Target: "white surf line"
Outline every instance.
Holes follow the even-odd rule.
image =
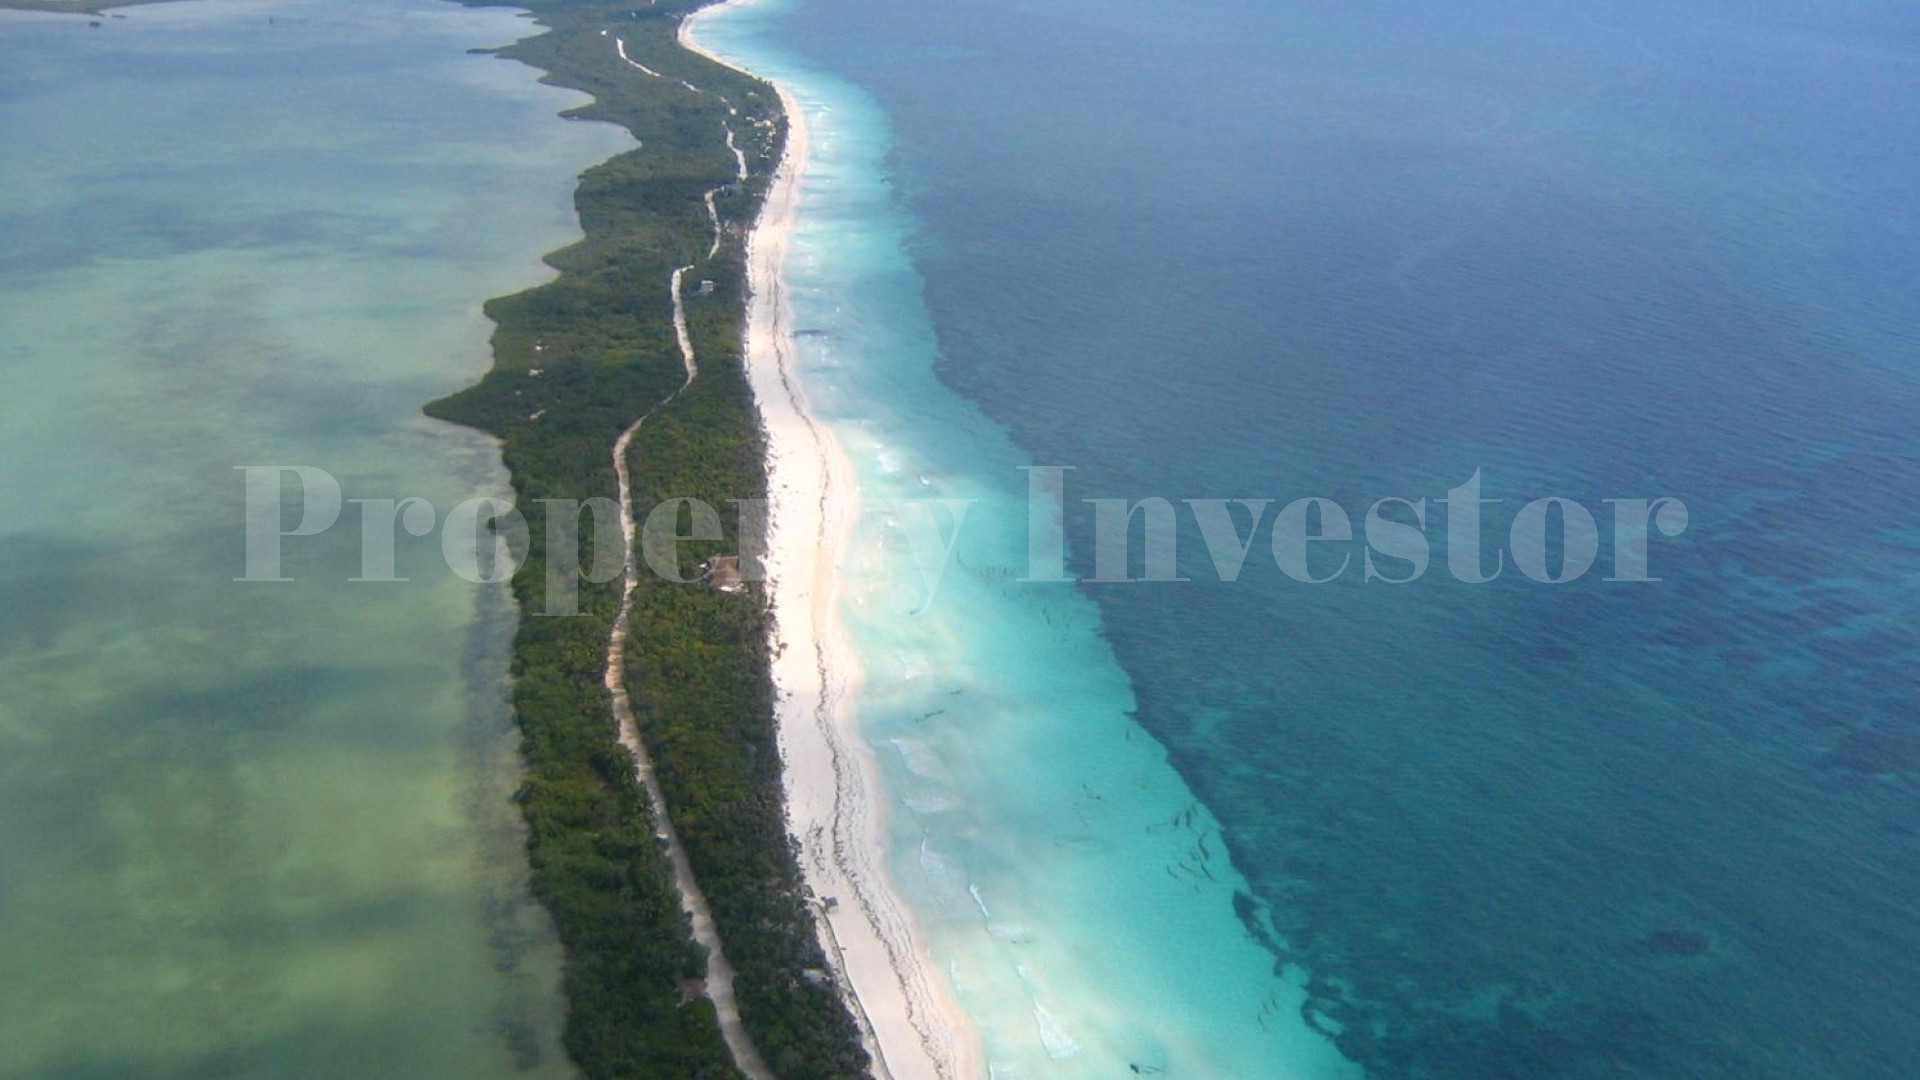
[[[623,39],[615,38],[617,53],[623,61],[647,75],[656,78],[665,78],[662,74],[630,58],[626,51]]]
[[[806,113],[787,88],[774,84],[789,123],[784,151],[747,243],[750,305],[746,336],[747,371],[768,437],[768,487],[774,502],[765,562],[776,625],[774,676],[789,830],[802,847],[801,861],[808,888],[819,899],[813,910],[825,952],[882,1080],[968,1080],[988,1073],[977,1032],[950,992],[890,879],[878,796],[878,763],[859,730],[851,705],[861,681],[860,663],[837,612],[844,581],[835,571],[860,508],[856,478],[831,428],[815,423],[795,363],[791,302],[782,278],[808,158]],[[700,18],[752,0],[728,0],[681,21],[679,39],[684,47],[740,71],[742,66],[703,47],[690,31]]]
[[[859,659],[837,614],[842,584],[834,565],[849,546],[860,495],[854,474],[831,429],[815,423],[795,372],[789,303],[782,278],[808,153],[806,116],[791,92],[774,85],[790,124],[784,150],[748,241],[749,307],[745,340],[748,374],[768,439],[768,487],[774,503],[765,563],[776,625],[774,668],[776,711],[789,833],[802,845],[801,868],[812,896],[816,927],[836,983],[860,1027],[879,1080],[969,1080],[987,1073],[978,1035],[940,977],[915,923],[894,889],[885,860],[876,759],[858,731],[850,705],[860,681]],[[678,38],[683,47],[736,70],[744,69],[702,47],[689,32],[696,19],[748,0],[727,0],[680,22]]]
[[[737,1069],[751,1080],[776,1080],[739,1019],[733,969],[725,956],[711,910],[695,879],[689,858],[668,813],[665,795],[637,726],[625,680],[625,660],[639,560],[628,453],[633,439],[645,422],[682,395],[699,375],[687,325],[681,293],[682,276],[688,267],[680,267],[671,274],[674,325],[686,375],[682,385],[623,430],[612,449],[625,550],[621,601],[609,637],[604,683],[610,695],[622,745],[634,756],[636,770],[653,812],[657,834],[666,846],[676,891],[690,918],[692,936],[708,953],[706,992],[713,1004],[721,1032]]]
[[[846,709],[860,676],[834,609],[839,600],[834,568],[858,511],[856,481],[834,435],[815,421],[795,371],[789,311],[778,271],[785,255],[756,250],[752,260],[754,317],[760,325],[750,327],[750,376],[769,425],[801,445],[773,463],[774,487],[792,500],[782,507],[776,494],[774,551],[769,557],[783,657],[793,657],[778,673],[783,740],[790,770],[816,781],[830,777],[826,792],[801,780],[790,790],[791,826],[802,843],[803,865],[817,894],[839,899],[838,913],[848,916],[843,930],[827,910],[818,909],[818,926],[852,1010],[864,1028],[878,1076],[908,1080],[961,1080],[974,1074],[940,994],[928,978],[929,965],[905,913],[899,908],[878,862],[879,826],[867,759]],[[792,156],[781,167],[764,213],[785,218],[775,228],[790,231],[795,182]],[[790,129],[804,161],[804,127],[796,122]],[[799,104],[782,94],[790,117],[800,117]],[[798,533],[791,563],[785,533]]]
[[[770,437],[770,486],[775,501],[768,561],[780,647],[775,663],[781,743],[786,770],[789,828],[802,845],[802,867],[816,896],[838,898],[838,907],[816,906],[817,927],[853,1013],[862,1024],[878,1075],[899,1080],[960,1080],[982,1074],[965,1019],[933,975],[933,963],[887,880],[872,754],[862,741],[848,706],[859,684],[858,660],[836,615],[840,584],[834,569],[858,511],[858,486],[831,430],[815,422],[796,373],[789,303],[781,276],[793,226],[799,172],[806,164],[806,129],[799,103],[782,93],[790,124],[787,149],[750,244],[751,306],[748,328],[748,373]]]

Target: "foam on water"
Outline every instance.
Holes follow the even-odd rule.
[[[1027,556],[1025,459],[1000,430],[934,379],[935,342],[909,251],[913,225],[894,205],[885,163],[890,144],[885,117],[861,90],[794,61],[770,36],[775,6],[758,4],[703,23],[702,42],[790,88],[808,112],[813,152],[787,272],[798,328],[799,370],[817,410],[855,457],[865,514],[845,560],[848,620],[867,673],[856,710],[864,735],[879,752],[887,788],[892,871],[963,1005],[982,1031],[993,1076],[1114,1077],[1137,1065],[1191,1076],[1291,1078],[1342,1076],[1349,1070],[1325,1039],[1300,1020],[1300,981],[1284,977],[1235,912],[1242,883],[1212,836],[1215,827],[1153,741],[1132,722],[1133,695],[1104,640],[1096,608],[1071,587],[1020,584]],[[912,539],[928,530],[955,548],[935,596],[925,597]],[[928,496],[973,501],[956,539],[947,513],[904,501]]]
[[[1607,583],[1609,551],[1580,583],[1543,587],[1514,570],[1483,586],[1457,582],[1439,560],[1414,584],[1362,580],[1362,554],[1338,585],[1304,586],[1276,570],[1262,534],[1237,584],[1218,582],[1187,514],[1178,542],[1188,586],[1088,586],[1148,728],[1216,818],[1256,896],[1249,918],[1276,925],[1313,977],[1313,1010],[1380,1080],[1634,1075],[1691,1080],[1905,1079],[1920,1053],[1920,919],[1902,898],[1920,895],[1920,753],[1911,674],[1920,664],[1920,549],[1902,515],[1918,503],[1920,155],[1912,90],[1920,8],[1895,0],[1810,5],[1792,0],[1459,0],[1453,3],[1076,0],[903,4],[890,0],[808,0],[781,29],[782,44],[876,94],[893,128],[896,182],[942,351],[940,375],[1043,463],[1071,465],[1069,536],[1090,531],[1081,497],[1335,498],[1356,520],[1382,497],[1427,498],[1428,536],[1440,553],[1443,492],[1482,469],[1494,548],[1523,501],[1560,494],[1606,515],[1601,499],[1676,495],[1693,514],[1685,536],[1653,544],[1658,585]]]

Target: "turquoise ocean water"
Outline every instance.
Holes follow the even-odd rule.
[[[1920,19],[1904,4],[1614,0],[1237,3],[807,0],[728,17],[713,40],[798,91],[814,116],[821,170],[806,190],[794,275],[808,381],[856,460],[868,495],[976,498],[934,604],[877,586],[849,609],[872,679],[861,714],[890,782],[895,869],[1004,1077],[1124,1076],[1130,1063],[1189,1077],[1369,1076],[1426,1080],[1900,1078],[1920,1059],[1920,536],[1910,518],[1920,499]],[[1300,584],[1274,569],[1261,531],[1241,581],[1217,582],[1191,518],[1182,518],[1180,584],[1026,586],[1022,464],[1070,465],[1067,527],[1080,573],[1090,571],[1089,498],[1336,499],[1357,523],[1376,498],[1426,499],[1436,562],[1417,583]],[[1488,499],[1487,567],[1520,503],[1551,494],[1581,501],[1608,524],[1607,499],[1678,497],[1690,508],[1687,533],[1651,542],[1654,583],[1610,583],[1612,550],[1578,583],[1456,582],[1440,559],[1445,493],[1480,471]],[[913,582],[884,507],[861,533],[855,580]]]
[[[1239,882],[1221,847],[1217,827],[1153,741],[1129,718],[1134,694],[1101,635],[1099,610],[1064,582],[1037,596],[1014,580],[1025,571],[1026,457],[988,420],[934,377],[937,346],[908,249],[916,227],[897,205],[884,159],[893,146],[885,115],[866,92],[792,55],[780,41],[786,7],[760,3],[702,22],[701,43],[790,89],[807,114],[812,150],[785,279],[792,297],[800,373],[816,413],[830,425],[855,464],[864,513],[842,571],[850,593],[845,609],[865,673],[856,716],[884,771],[893,876],[925,932],[935,962],[980,1030],[993,1076],[1047,1078],[1129,1076],[1131,1066],[1209,1076],[1341,1076],[1349,1073],[1330,1044],[1302,1021],[1300,974],[1279,970],[1235,914]],[[929,601],[911,549],[915,530],[954,539],[954,560]],[[912,504],[925,499],[973,501],[957,533],[948,517]]]
[[[578,236],[569,198],[577,171],[630,145],[623,131],[555,119],[580,96],[537,86],[533,70],[465,51],[510,42],[529,28],[515,16],[410,0],[215,0],[136,9],[93,30],[83,18],[0,15],[0,463],[0,1013],[0,1076],[25,1080],[572,1076],[559,1050],[558,948],[526,889],[522,835],[509,799],[518,771],[503,687],[512,616],[505,595],[449,576],[434,537],[399,546],[400,584],[359,583],[357,509],[330,534],[288,544],[287,584],[234,583],[243,573],[241,464],[304,464],[327,468],[352,498],[427,497],[441,509],[506,486],[491,442],[420,416],[420,405],[472,381],[490,362],[481,300],[543,279],[539,255]]]

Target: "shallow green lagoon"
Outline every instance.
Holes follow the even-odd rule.
[[[468,53],[527,33],[521,18],[417,0],[207,1],[138,9],[91,29],[83,19],[0,14],[0,508],[0,1077],[560,1077],[571,1073],[559,1051],[558,949],[526,891],[522,840],[510,801],[518,766],[503,694],[511,613],[504,593],[448,574],[435,536],[400,544],[401,583],[353,584],[360,552],[355,508],[326,536],[288,543],[285,584],[243,583],[242,464],[309,464],[331,471],[349,499],[424,496],[441,509],[506,487],[492,443],[419,416],[420,405],[473,379],[489,362],[480,300],[544,278],[538,256],[578,235],[568,198],[578,170],[631,144],[624,132],[554,119],[579,96],[538,86],[531,68]]]

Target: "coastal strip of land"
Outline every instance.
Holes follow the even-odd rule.
[[[957,1079],[977,1075],[964,1021],[940,988],[881,867],[872,760],[847,710],[859,667],[834,614],[834,566],[857,509],[852,472],[829,432],[812,420],[794,375],[781,271],[806,161],[806,132],[794,99],[698,48],[686,29],[701,0],[456,0],[529,10],[544,32],[491,52],[544,71],[542,81],[592,96],[567,117],[621,124],[641,145],[584,172],[574,197],[584,238],[548,256],[555,280],[487,303],[495,364],[478,385],[427,406],[428,414],[497,436],[529,534],[511,585],[518,605],[512,692],[527,773],[516,799],[527,822],[532,891],[551,914],[565,953],[566,1051],[588,1080],[664,1077],[749,1080]],[[635,525],[678,498],[720,507],[769,498],[768,456],[781,479],[771,551],[739,520],[725,520],[721,537],[677,544],[678,580],[639,571]],[[552,505],[612,498],[622,511],[621,551],[595,551],[595,531],[547,519]],[[715,589],[705,573],[717,560],[766,560],[777,597],[750,574],[744,588]],[[0,0],[0,7],[85,14],[159,0]],[[577,612],[551,618],[556,582],[572,582]],[[774,690],[774,605],[781,611],[781,690]],[[625,572],[598,582],[579,574],[612,558]],[[755,361],[748,366],[749,296]]]
[[[801,842],[803,871],[820,904],[820,932],[875,1057],[877,1075],[890,1080],[962,1080],[981,1074],[978,1045],[967,1021],[938,975],[879,855],[884,849],[876,760],[855,726],[853,707],[861,678],[858,656],[838,615],[842,593],[839,571],[859,513],[858,478],[830,427],[813,415],[796,363],[791,296],[783,278],[809,160],[808,124],[801,103],[784,87],[778,88],[787,122],[786,148],[748,245],[750,291],[746,351],[748,372],[767,440],[772,516],[765,562],[780,645],[774,664],[789,829]],[[700,21],[750,0],[728,0],[688,20],[681,36],[687,46],[726,61],[699,43]]]
[[[630,635],[633,594],[642,569],[632,498],[631,444],[648,419],[689,390],[700,373],[684,314],[684,274],[691,266],[676,268],[668,280],[674,327],[686,375],[680,387],[624,430],[614,444],[611,456],[616,476],[622,540],[623,580],[620,602],[609,636],[604,677],[621,744],[634,756],[636,774],[646,795],[657,835],[665,849],[675,891],[688,918],[694,941],[705,954],[705,991],[714,1008],[719,1029],[735,1067],[750,1080],[775,1080],[740,1016],[732,966],[727,959],[712,913],[672,821],[671,811],[653,765],[652,756],[639,732],[626,682],[626,655]],[[704,196],[711,211],[714,190]],[[714,251],[719,243],[717,218]]]
[[[601,0],[520,0],[549,32],[498,50],[595,99],[569,116],[622,123],[642,146],[587,171],[575,196],[585,239],[549,257],[558,279],[493,303],[495,366],[478,386],[432,406],[431,413],[497,434],[532,536],[514,585],[523,612],[515,649],[515,706],[525,737],[529,775],[519,800],[529,822],[534,891],[553,913],[566,953],[567,1049],[589,1079],[669,1076],[849,1080],[870,1074],[871,1060],[818,936],[783,808],[766,598],[758,586],[721,590],[703,578],[714,559],[753,557],[751,532],[729,519],[720,538],[677,544],[678,580],[639,571],[627,538],[616,582],[579,582],[579,615],[543,619],[552,584],[596,563],[591,529],[581,529],[577,548],[548,550],[547,500],[618,496],[626,533],[672,500],[692,497],[717,507],[766,496],[764,446],[744,365],[745,242],[784,146],[785,119],[771,86],[682,48],[678,29],[695,0],[638,6]]]

